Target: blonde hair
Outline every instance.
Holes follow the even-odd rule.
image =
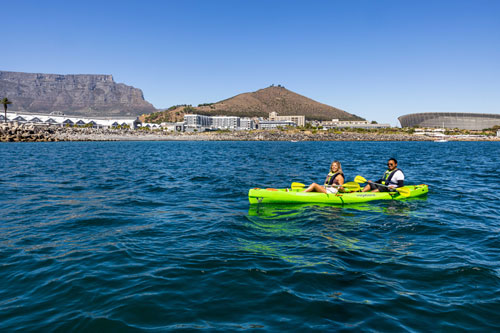
[[[334,172],[332,171],[332,167],[334,163],[338,165],[338,173],[344,174],[342,168],[341,163],[338,161],[336,160],[332,162],[330,168],[330,172]]]

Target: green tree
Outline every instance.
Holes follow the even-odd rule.
[[[1,105],[2,103],[4,107],[5,119],[4,117],[4,122],[7,122],[7,106],[8,104],[12,104],[12,102],[5,97],[1,100],[0,101]]]

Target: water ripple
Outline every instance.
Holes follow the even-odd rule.
[[[0,204],[0,330],[5,331],[163,331],[167,330],[366,331],[445,331],[468,330],[495,331],[500,329],[497,313],[500,296],[498,192],[491,189],[490,180],[499,178],[499,143],[451,142],[441,146],[431,142],[154,142],[77,142],[59,143],[0,144],[0,152],[3,156]],[[427,199],[373,203],[347,206],[307,205],[248,205],[247,190],[254,187],[287,187],[293,181],[308,183],[322,180],[331,160],[340,159],[349,181],[359,174],[369,179],[379,178],[388,156],[396,156],[410,183],[431,185]],[[380,158],[373,159],[374,150]]]

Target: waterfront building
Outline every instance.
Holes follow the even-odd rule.
[[[59,113],[43,114],[33,114],[14,112],[7,112],[7,121],[11,121],[21,123],[32,124],[38,126],[58,125],[63,126],[72,126],[76,125],[81,126],[89,126],[97,128],[104,127],[111,128],[109,127],[127,126],[133,129],[137,127],[140,122],[137,117],[131,118],[118,118],[96,117],[89,118],[74,116],[67,116],[60,112]],[[0,118],[0,121],[4,121],[4,115],[2,114]]]
[[[298,126],[305,126],[305,116],[301,115],[287,116],[279,116],[276,112],[273,112],[269,113],[269,121],[288,121],[293,122]]]
[[[365,129],[386,128],[391,128],[390,124],[384,124],[370,123],[367,121],[358,120],[346,121],[341,121],[338,119],[332,119],[332,121],[323,121],[318,124],[323,127],[323,129],[349,128],[361,128]]]
[[[437,137],[445,137],[445,129],[441,128],[432,129],[416,128],[415,127],[414,135],[430,136]]]
[[[241,118],[237,116],[208,116],[193,114],[189,114],[184,116],[184,124],[183,131],[193,131],[195,128],[197,131],[209,129],[218,129],[241,130],[248,130],[255,129],[256,125],[254,120],[250,118]]]
[[[185,123],[183,122],[162,122],[161,125],[162,128],[167,131],[176,132],[182,132],[184,131]]]
[[[234,130],[240,127],[240,117],[234,116],[212,116],[211,119],[211,127],[214,129],[229,129]]]
[[[185,123],[187,128],[195,129],[208,128],[210,127],[212,122],[210,116],[201,115],[195,114],[188,114],[184,115],[184,121]]]
[[[256,128],[256,124],[254,120],[250,118],[240,118],[240,125],[239,129],[242,130],[253,130]]]
[[[156,123],[142,123],[138,126],[142,127],[146,127],[150,129],[160,129],[161,127],[161,125]]]
[[[494,127],[496,125],[500,125],[500,114],[467,113],[456,113],[434,112],[430,112],[428,113],[415,113],[401,116],[397,119],[400,121],[402,127],[415,127],[444,128],[453,129],[455,128],[467,130],[481,130]]]
[[[262,129],[267,130],[272,129],[276,129],[280,127],[285,128],[283,127],[289,126],[293,126],[293,127],[297,126],[295,122],[286,120],[275,121],[267,120],[260,120],[258,125],[258,129]]]

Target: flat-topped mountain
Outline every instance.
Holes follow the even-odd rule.
[[[293,115],[304,115],[307,120],[330,120],[334,119],[345,120],[360,120],[364,119],[345,111],[316,101],[288,90],[281,86],[272,86],[253,92],[240,94],[228,99],[213,103],[201,104],[197,107],[187,106],[183,105],[170,108],[167,110],[150,115],[146,115],[145,120],[153,122],[164,121],[181,121],[184,114],[193,113],[208,115],[231,115],[245,117],[268,117],[270,112],[277,112],[280,116]]]
[[[142,90],[120,83],[115,83],[111,75],[69,75],[47,74],[28,73],[0,71],[0,97],[6,97],[12,101],[9,110],[22,112],[37,113],[49,113],[55,111],[60,111],[68,115],[91,116],[135,116],[156,111],[152,104],[144,100]]]

